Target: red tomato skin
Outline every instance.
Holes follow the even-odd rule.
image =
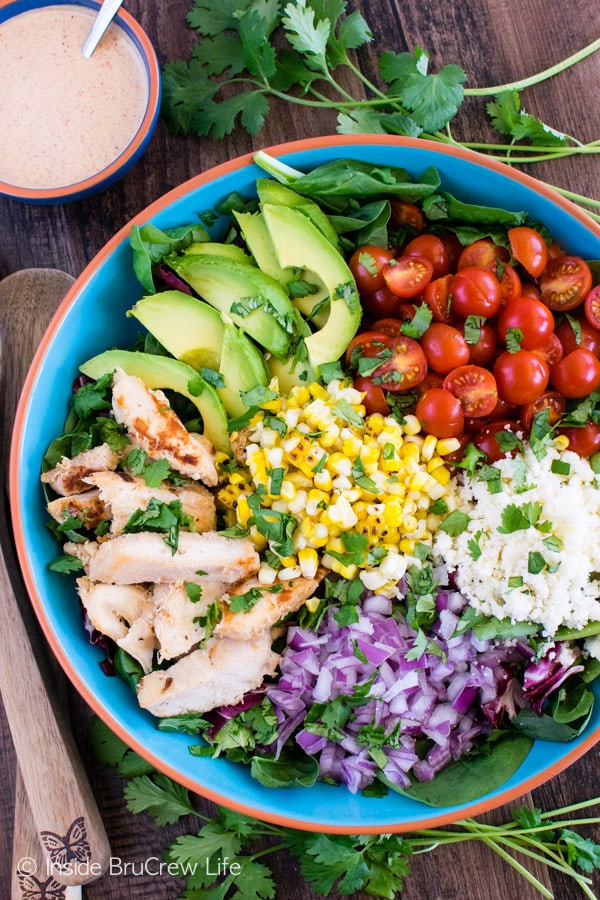
[[[453,277],[450,273],[438,278],[434,278],[425,288],[423,295],[423,299],[431,311],[433,320],[437,322],[448,324],[453,324],[458,320],[458,316],[453,312],[451,303],[450,288]]]
[[[369,376],[375,383],[380,385],[384,390],[392,392],[401,392],[411,390],[419,385],[427,373],[427,361],[423,350],[417,341],[400,333],[398,337],[392,339],[388,337],[388,347],[392,355],[384,361]]]
[[[405,256],[418,256],[428,258],[433,266],[433,278],[439,278],[449,273],[450,267],[449,253],[442,239],[433,234],[422,234],[411,240],[404,248],[403,252]]]
[[[393,258],[393,251],[376,245],[362,245],[355,249],[349,260],[348,264],[356,282],[357,288],[361,295],[371,293],[385,286],[385,282],[382,272],[383,266]]]
[[[600,329],[600,284],[592,288],[586,297],[584,303],[584,314],[586,319],[591,326],[596,329]]]
[[[442,388],[433,387],[422,394],[416,405],[415,414],[421,423],[424,431],[439,438],[457,437],[463,433],[464,425],[464,418],[460,401],[446,390]]]
[[[564,350],[561,342],[554,331],[550,336],[546,344],[540,347],[533,349],[533,352],[539,355],[551,369],[564,355]]]
[[[480,418],[485,417],[494,411],[498,398],[497,386],[494,376],[488,369],[473,365],[467,364],[455,368],[444,377],[443,387],[459,399],[465,416]]]
[[[415,204],[405,201],[393,198],[390,202],[390,225],[392,229],[407,228],[417,234],[422,232],[424,227],[424,215],[421,209]]]
[[[420,295],[433,276],[433,265],[429,259],[414,255],[404,255],[393,260],[383,268],[383,275],[387,288],[398,297],[402,299],[412,299]]]
[[[573,317],[575,323],[578,327],[581,333],[580,341],[578,344],[576,334],[568,318],[564,319],[556,325],[555,333],[559,338],[565,355],[581,347],[588,349],[600,358],[600,331],[589,324],[586,318],[577,318]]]
[[[548,260],[548,247],[542,235],[534,229],[528,226],[518,226],[508,230],[508,234],[512,255],[532,277],[536,278],[540,276],[546,267]]]
[[[428,362],[429,367],[435,372],[442,374],[446,374],[456,367],[468,363],[469,359],[469,348],[461,332],[453,326],[438,322],[433,322],[421,338],[420,342]]]
[[[573,309],[582,303],[592,287],[592,275],[588,264],[578,256],[563,256],[549,262],[540,278],[541,299],[550,309],[563,312]]]
[[[476,315],[488,318],[497,314],[501,306],[501,301],[500,285],[497,278],[485,268],[470,266],[459,270],[453,278],[450,290],[452,297],[452,308],[459,316],[466,319],[470,315]]]
[[[362,402],[365,407],[367,415],[377,413],[386,416],[390,414],[390,407],[385,398],[385,394],[383,390],[379,385],[375,384],[368,378],[363,376],[357,375],[353,381],[353,387],[357,390],[366,394]]]
[[[589,350],[580,347],[562,358],[550,371],[550,380],[554,388],[567,398],[578,399],[586,396],[600,386],[600,360]]]
[[[533,351],[523,349],[513,353],[507,351],[503,352],[494,363],[493,371],[497,381],[499,396],[510,404],[519,405],[533,402],[547,389],[550,372],[546,363]]]
[[[503,451],[500,446],[497,440],[496,435],[500,432],[510,431],[514,432],[517,430],[515,422],[509,419],[498,419],[493,422],[484,425],[473,438],[473,444],[480,450],[486,454],[487,460],[490,464],[504,458],[516,455],[516,447],[508,451]]]
[[[521,333],[520,346],[525,349],[532,350],[544,346],[548,341],[554,330],[555,323],[553,314],[549,308],[540,301],[530,298],[520,297],[507,304],[498,316],[497,329],[499,337],[505,344],[510,329],[518,329]]]
[[[541,298],[541,292],[538,286],[531,282],[527,282],[521,281],[521,297],[529,297],[540,300]]]
[[[488,322],[484,322],[479,329],[480,334],[479,339],[476,343],[467,343],[469,350],[469,363],[480,366],[486,366],[495,358],[497,347],[497,336],[496,329]],[[464,322],[462,328],[464,334]]]
[[[549,416],[548,420],[550,425],[554,425],[560,421],[566,410],[566,404],[565,397],[558,391],[550,390],[552,391],[545,391],[537,400],[519,407],[518,418],[527,432],[530,432],[536,415],[544,410],[548,410]]]
[[[500,280],[500,288],[502,304],[506,304],[522,296],[522,287],[521,280],[516,270],[508,264],[503,267],[502,276]]]
[[[465,246],[458,257],[457,266],[457,271],[467,267],[479,267],[484,268],[496,275],[498,271],[498,263],[508,263],[509,259],[509,255],[506,249],[496,244],[490,238],[482,238],[471,243]]]
[[[566,436],[569,441],[568,449],[578,454],[579,456],[587,458],[600,451],[600,425],[590,422],[580,426],[571,426],[558,429],[559,433]]]
[[[353,364],[353,352],[357,347],[361,347],[361,355],[371,358],[377,356],[384,348],[389,347],[390,341],[389,336],[382,332],[378,332],[374,330],[369,330],[357,334],[350,342],[346,350],[345,359],[346,364],[350,369]]]
[[[399,303],[399,298],[394,294],[384,284],[384,286],[370,293],[361,295],[361,304],[366,313],[375,319],[394,316]]]

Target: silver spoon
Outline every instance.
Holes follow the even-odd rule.
[[[86,58],[90,58],[95,50],[99,42],[107,30],[123,2],[123,0],[104,0],[82,49],[82,55]]]

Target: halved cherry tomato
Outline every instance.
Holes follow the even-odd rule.
[[[585,396],[600,387],[600,361],[590,350],[580,347],[566,355],[553,366],[550,372],[550,380],[554,388],[566,397],[577,399]]]
[[[531,297],[535,299],[541,299],[541,292],[538,286],[531,282],[527,282],[521,281],[521,296],[526,297]]]
[[[546,267],[548,260],[548,247],[542,235],[534,229],[528,226],[518,226],[507,230],[510,243],[512,256],[524,267],[528,274],[535,278],[539,277]]]
[[[588,322],[596,329],[600,329],[600,285],[597,285],[592,288],[586,297],[584,303],[584,314]]]
[[[551,369],[564,355],[563,345],[554,331],[550,336],[546,344],[542,346],[533,349],[533,352],[539,355]]]
[[[469,363],[481,366],[486,366],[494,359],[497,347],[497,334],[495,328],[487,322],[483,322],[477,329],[478,335],[478,340],[474,341],[469,337],[467,344],[469,351]],[[467,333],[466,326],[468,323],[466,319],[461,328],[463,335]]]
[[[566,410],[566,402],[564,396],[557,391],[545,391],[534,401],[524,405],[519,408],[519,419],[522,423],[525,429],[530,432],[534,422],[535,417],[540,413],[546,410],[548,411],[548,421],[550,425],[554,425],[560,421]]]
[[[348,262],[349,267],[355,279],[358,291],[362,295],[368,294],[380,289],[386,285],[382,273],[383,267],[393,259],[393,251],[376,245],[369,244],[358,247],[353,253]]]
[[[531,350],[522,349],[512,353],[506,350],[496,360],[493,370],[496,380],[500,397],[511,404],[520,405],[532,402],[538,398],[546,389],[549,381],[549,368],[541,357]]]
[[[462,434],[464,425],[464,417],[460,400],[448,391],[442,388],[433,387],[421,395],[416,405],[415,414],[421,423],[424,431],[439,438],[445,438],[454,437]]]
[[[457,264],[457,271],[467,267],[478,267],[485,268],[493,274],[498,275],[499,263],[508,263],[510,257],[507,250],[488,238],[482,238],[464,247],[459,256]]]
[[[522,296],[522,289],[521,280],[518,274],[514,268],[508,264],[500,267],[502,273],[500,279],[500,289],[502,302],[506,304]]]
[[[559,428],[559,433],[567,436],[569,441],[568,448],[582,457],[589,457],[600,451],[600,424],[589,422],[581,426],[572,426]]]
[[[458,366],[467,364],[469,360],[469,348],[462,333],[451,325],[439,322],[432,322],[427,330],[420,339],[429,366],[432,370],[441,374],[446,374]]]
[[[463,318],[472,315],[487,317],[493,316],[499,311],[501,304],[500,284],[497,278],[485,268],[474,266],[470,266],[459,270],[454,276],[451,283],[450,290],[452,297],[452,309]]]
[[[377,413],[386,416],[390,414],[390,407],[386,400],[384,391],[379,385],[374,383],[370,378],[357,375],[353,381],[353,387],[357,390],[364,393],[363,403],[365,407],[367,415]]]
[[[448,324],[452,324],[457,321],[458,317],[452,309],[450,290],[450,286],[454,277],[450,274],[438,278],[434,278],[425,288],[423,295],[423,300],[430,309],[434,321]]]
[[[456,272],[458,260],[463,247],[463,246],[454,232],[449,231],[439,233],[438,236],[446,248],[450,272]]]
[[[495,377],[489,370],[476,365],[466,364],[454,369],[444,378],[443,387],[459,399],[465,416],[481,418],[490,414],[495,407],[498,399],[498,392]]]
[[[516,447],[509,450],[503,449],[502,445],[498,442],[498,435],[510,431],[514,433],[517,429],[516,423],[509,419],[498,419],[483,426],[473,438],[474,445],[480,450],[486,454],[488,464],[509,456],[514,456],[516,453]]]
[[[562,256],[550,262],[540,277],[541,299],[550,309],[563,312],[573,309],[583,302],[592,287],[592,274],[589,266],[584,260],[576,256]]]
[[[433,275],[433,264],[425,257],[403,255],[384,266],[382,273],[387,286],[398,298],[409,299],[417,297],[431,280]]]
[[[375,384],[379,384],[385,390],[393,392],[407,391],[417,386],[424,378],[427,372],[427,361],[423,350],[418,342],[400,333],[398,337],[392,339],[388,338],[389,355],[384,351],[386,358],[369,376]]]
[[[389,317],[376,320],[372,325],[372,330],[383,334],[390,338],[398,337],[402,333],[401,330],[402,323],[413,316],[414,316],[414,312],[412,316],[408,315],[401,317]],[[408,304],[402,304],[402,310],[408,310],[412,307]]]
[[[519,342],[521,347],[531,350],[542,346],[546,344],[554,330],[554,316],[550,309],[541,301],[530,298],[521,297],[506,305],[500,313],[497,323],[498,335],[505,344],[511,331],[514,333],[519,332]]]
[[[384,333],[370,330],[358,334],[353,338],[347,348],[345,356],[345,361],[347,366],[352,369],[356,369],[358,365],[358,361],[361,357],[372,358],[378,356],[390,346],[390,337]]]
[[[413,256],[424,257],[429,260],[433,265],[433,278],[437,278],[447,274],[450,270],[450,264],[448,251],[443,240],[435,235],[431,234],[421,234],[409,242],[405,247],[403,253],[406,256]]]
[[[429,370],[422,381],[416,388],[417,392],[421,396],[429,390],[433,388],[441,388],[443,384],[443,377],[439,374]]]
[[[555,333],[559,338],[562,345],[565,355],[580,347],[588,349],[600,358],[600,331],[589,324],[586,318],[566,316],[555,328]]]
[[[392,316],[394,315],[400,299],[388,289],[387,285],[369,293],[361,295],[361,304],[366,313],[375,319]]]
[[[423,231],[424,225],[424,216],[422,210],[416,205],[407,201],[396,199],[390,199],[390,225],[392,229],[407,228],[418,234]]]

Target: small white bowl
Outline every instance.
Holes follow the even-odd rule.
[[[139,23],[121,9],[89,60],[80,52],[100,6],[95,0],[0,0],[0,38],[3,50],[0,59],[0,119],[4,124],[7,139],[0,144],[0,194],[31,203],[58,203],[79,199],[100,191],[122,177],[145,150],[159,115],[161,86],[159,64],[153,47]]]

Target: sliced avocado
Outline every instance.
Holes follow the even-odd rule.
[[[339,250],[340,246],[338,235],[328,217],[316,202],[297,193],[292,189],[272,179],[257,179],[256,185],[261,206],[266,203],[297,209],[305,215],[328,240],[334,246]]]
[[[177,290],[170,290],[146,296],[139,300],[126,315],[135,317],[159,342],[170,354],[198,370],[205,366],[218,370],[221,362],[221,349],[223,341],[224,327],[221,315],[215,308],[196,298]]]
[[[314,272],[326,287],[330,298],[330,312],[324,327],[305,338],[305,342],[312,366],[317,369],[321,364],[339,359],[356,333],[361,319],[361,308],[360,299],[353,276],[343,257],[303,213],[294,208],[264,203],[262,209],[266,224],[271,236],[281,267],[297,266],[310,272]]]
[[[280,360],[271,356],[267,361],[267,366],[269,379],[277,378],[279,389],[282,393],[288,393],[295,387],[316,381],[318,377],[314,370],[308,363],[297,361],[292,358],[284,360]]]
[[[294,308],[286,292],[278,282],[253,265],[225,259],[221,257],[200,254],[170,258],[169,263],[179,276],[185,281],[207,302],[231,318],[233,322],[261,345],[278,357],[283,358],[290,354],[295,333],[295,313]]]
[[[277,281],[285,288],[288,283],[298,277],[298,270],[294,268],[282,269],[278,262],[271,237],[261,213],[238,212],[234,210],[234,215],[243,236],[258,267],[264,272]]]
[[[81,372],[93,379],[97,379],[119,367],[128,374],[138,377],[151,389],[170,389],[188,398],[198,410],[203,420],[204,434],[216,449],[231,456],[231,446],[229,438],[225,408],[214,387],[204,380],[193,368],[178,360],[163,356],[116,349],[104,352],[92,358],[79,367]]]
[[[239,262],[252,264],[252,260],[249,254],[245,252],[242,248],[234,244],[207,241],[205,242],[194,242],[182,251],[184,255],[193,255],[206,254],[214,256],[219,256],[235,260]]]
[[[218,388],[218,393],[230,418],[242,415],[248,408],[241,398],[241,392],[248,392],[259,385],[267,386],[269,378],[265,362],[261,352],[256,346],[242,331],[232,324],[225,324],[220,367],[220,372],[225,383],[224,387]]]

